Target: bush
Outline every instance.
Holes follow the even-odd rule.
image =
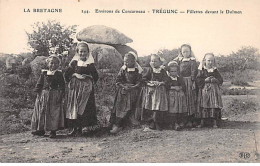
[[[33,50],[33,54],[36,56],[49,56],[49,52],[54,52],[60,54],[64,52],[69,50],[73,43],[73,35],[75,35],[76,31],[76,25],[66,27],[60,24],[60,22],[52,21],[48,21],[47,23],[41,22],[37,22],[32,25],[32,29],[34,29],[35,30],[31,33],[27,32],[26,33],[28,37],[28,43],[31,47]]]
[[[243,71],[236,71],[231,79],[231,84],[241,86],[249,86],[248,82],[252,81],[254,77],[251,73],[253,73],[249,71],[251,70],[247,70]]]

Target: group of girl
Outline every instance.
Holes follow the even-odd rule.
[[[222,78],[216,67],[214,55],[211,53],[207,53],[199,67],[193,54],[190,45],[184,44],[181,48],[179,56],[165,65],[163,59],[158,55],[152,55],[149,68],[145,71],[137,62],[137,54],[131,51],[124,56],[124,63],[119,72],[116,80],[117,90],[110,119],[111,125],[110,133],[116,134],[128,123],[137,124],[144,123],[145,126],[144,131],[155,130],[162,130],[163,126],[168,125],[175,130],[179,130],[185,127],[203,127],[207,119],[213,120],[213,127],[218,127],[218,121],[221,117],[222,102],[219,87],[223,82]],[[60,59],[56,55],[52,55],[47,58],[48,70],[43,70],[37,83],[35,90],[37,94],[32,120],[32,134],[43,136],[46,131],[51,131],[49,137],[52,138],[56,137],[56,131],[65,127],[69,127],[73,129],[68,135],[72,136],[81,135],[83,127],[97,126],[97,122],[96,107],[94,93],[94,85],[98,79],[98,73],[95,67],[93,58],[89,51],[88,43],[80,42],[77,46],[77,54],[70,63],[64,74],[58,70],[60,63]],[[65,82],[68,82],[68,92],[65,93]],[[66,98],[65,111],[62,100],[65,97]],[[196,125],[195,120],[200,121],[200,123]]]

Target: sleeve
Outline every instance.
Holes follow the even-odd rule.
[[[39,78],[33,91],[38,93],[39,92],[43,89],[44,83],[44,72],[42,72]]]
[[[223,79],[218,70],[216,69],[214,73],[214,77],[218,80],[218,84],[221,85],[223,84]]]
[[[137,78],[136,85],[139,87],[141,85],[142,81],[142,74],[140,74],[137,70]]]
[[[162,70],[163,78],[163,82],[164,82],[166,87],[169,88],[171,80],[171,79],[168,75],[166,71],[164,69]]]
[[[198,87],[202,89],[204,87],[205,83],[206,76],[205,75],[203,71],[204,70],[198,70],[198,74],[197,75],[196,80]]]
[[[191,77],[192,81],[196,81],[195,80],[198,73],[198,68],[196,60],[191,60]]]
[[[122,84],[124,81],[124,69],[123,71],[122,67],[117,75],[116,80],[116,85]]]
[[[69,82],[71,80],[73,73],[74,75],[76,64],[77,66],[77,61],[73,61],[65,71],[64,76],[66,82]]]
[[[145,72],[144,75],[142,77],[142,82],[150,81],[152,76],[152,68],[149,67],[147,71],[146,70],[146,74]]]
[[[95,84],[96,84],[99,78],[97,70],[94,64],[90,64],[89,66],[91,73],[91,75],[93,79]]]

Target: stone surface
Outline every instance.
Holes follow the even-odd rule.
[[[86,28],[80,31],[76,36],[77,40],[81,41],[85,41],[89,43],[108,44],[119,44],[124,45],[124,44],[133,42],[133,40],[117,30],[116,29],[101,25],[95,25]]]
[[[35,76],[39,76],[41,72],[41,70],[47,67],[47,65],[46,61],[47,57],[43,56],[38,56],[31,62],[30,63],[32,71],[32,72],[34,75]]]
[[[120,66],[123,64],[123,59],[121,54],[113,47],[108,45],[102,44],[89,44],[89,48],[92,55],[95,61],[96,65],[99,69],[107,69]],[[78,56],[79,55],[75,55],[74,58],[77,58]]]

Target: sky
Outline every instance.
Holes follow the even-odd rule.
[[[212,52],[216,55],[227,55],[238,50],[243,46],[252,46],[260,49],[260,0],[168,0],[73,0],[0,0],[0,52],[5,53],[17,53],[30,51],[27,42],[27,37],[25,31],[32,32],[31,25],[36,22],[45,22],[48,20],[55,20],[61,22],[62,25],[78,25],[77,31],[92,25],[105,25],[116,29],[133,39],[133,42],[128,44],[138,52],[139,56],[143,56],[155,53],[161,49],[169,49],[178,48],[185,43],[190,44],[195,55],[200,60],[206,52]],[[223,10],[224,14],[198,14],[176,13],[178,14],[152,13],[153,9],[170,9],[187,12],[187,10],[205,11],[208,10],[216,11]],[[131,10],[145,10],[146,14],[118,14],[114,13],[106,14],[98,14],[94,12],[95,9],[120,10],[124,9]],[[61,8],[63,13],[36,13],[31,11],[38,8],[44,9]],[[242,14],[226,14],[226,10],[242,11]],[[89,10],[90,14],[83,14],[81,10]],[[23,12],[28,9],[32,12]]]

